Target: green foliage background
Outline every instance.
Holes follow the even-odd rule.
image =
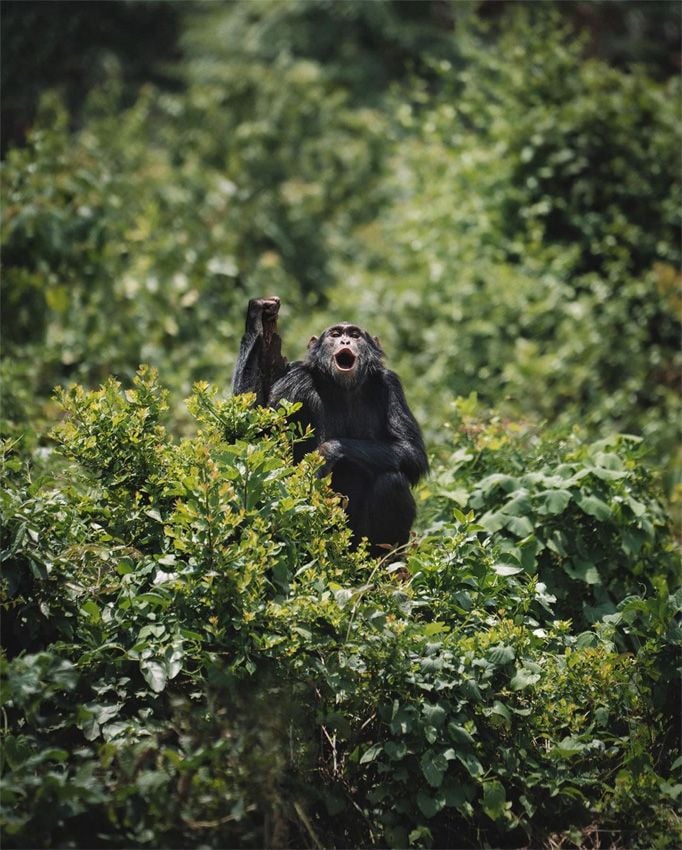
[[[3,3],[2,565],[3,839],[7,846],[670,847],[679,846],[679,564],[673,521],[679,504],[680,238],[680,82],[675,67],[681,13],[674,4],[324,2],[305,0],[222,3],[60,3]],[[259,411],[227,395],[248,298],[272,292],[282,296],[281,326],[290,358],[300,356],[308,336],[343,315],[378,333],[426,435],[434,471],[418,488],[418,537],[392,565],[349,550],[342,510],[310,457],[293,469],[287,411]]]

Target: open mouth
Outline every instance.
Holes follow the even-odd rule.
[[[345,371],[352,370],[355,364],[356,357],[350,349],[341,349],[334,357],[337,366],[340,370]]]

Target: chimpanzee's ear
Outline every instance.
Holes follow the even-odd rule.
[[[376,336],[372,338],[374,342],[382,355],[384,354],[384,353],[380,340],[378,336]]]
[[[307,346],[309,350],[312,348],[319,338],[315,336],[312,336],[309,341]]]

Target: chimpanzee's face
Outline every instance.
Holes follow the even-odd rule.
[[[350,388],[362,383],[369,372],[380,367],[381,349],[378,343],[367,332],[352,324],[340,323],[325,330],[319,339],[313,338],[309,346],[308,360],[316,367],[330,375],[341,385]]]

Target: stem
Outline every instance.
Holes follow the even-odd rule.
[[[211,570],[214,565],[214,544],[212,524],[212,519],[210,511],[209,492],[209,482],[205,465],[202,469],[202,483],[204,486],[204,506],[207,523],[208,566]]]
[[[247,511],[248,499],[249,477],[249,471],[248,457],[245,461],[244,470],[243,499],[243,507],[245,512]]]

